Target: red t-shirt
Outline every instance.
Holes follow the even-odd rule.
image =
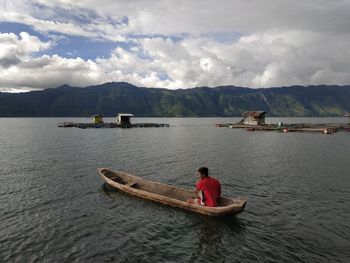
[[[204,202],[206,206],[214,207],[217,206],[217,202],[221,194],[221,186],[218,180],[209,176],[199,180],[196,184],[196,189],[198,190],[202,190],[204,197]]]

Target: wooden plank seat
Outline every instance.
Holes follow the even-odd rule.
[[[128,182],[123,180],[118,176],[113,176],[108,179],[110,179],[116,182],[124,185],[129,187],[133,187],[138,183],[135,181],[130,181]]]
[[[125,183],[125,186],[132,187],[133,187],[138,183],[134,181],[132,181],[130,182]]]

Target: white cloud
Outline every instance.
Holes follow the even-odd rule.
[[[345,39],[334,39],[326,44],[324,48],[317,48],[317,43],[322,42],[326,43],[328,39],[319,34],[312,34],[308,32],[271,30],[260,34],[254,34],[240,38],[237,42],[227,43],[219,43],[212,40],[196,38],[176,41],[169,39],[156,38],[140,39],[132,50],[128,50],[120,48],[115,49],[110,58],[105,59],[99,58],[94,61],[77,58],[69,59],[60,57],[56,55],[52,56],[30,57],[32,52],[48,48],[50,44],[42,42],[37,38],[24,33],[19,37],[13,34],[0,34],[1,58],[9,61],[13,58],[12,54],[16,54],[17,62],[3,67],[0,74],[0,84],[3,89],[28,87],[37,88],[55,87],[66,83],[75,86],[84,86],[103,83],[109,81],[127,81],[136,85],[154,87],[171,88],[185,88],[199,86],[235,85],[239,86],[262,87],[303,84],[346,84],[350,82],[349,67],[350,54],[348,49],[349,41],[344,46],[339,46],[339,42]]]
[[[349,26],[350,1],[340,0],[316,0],[296,1],[264,0],[263,4],[258,0],[224,0],[217,2],[210,0],[181,0],[177,1],[169,0],[160,1],[156,0],[145,1],[141,0],[126,1],[104,0],[87,0],[83,1],[69,0],[59,0],[55,1],[47,0],[3,0],[0,6],[0,21],[12,21],[27,24],[42,32],[54,31],[66,34],[100,38],[116,41],[125,41],[132,34],[153,35],[178,35],[189,34],[197,37],[209,33],[223,33],[232,35],[236,33],[249,34],[266,31],[272,28],[276,28],[299,31],[322,32],[329,34],[347,34]],[[121,22],[126,16],[128,19],[128,23]],[[83,23],[79,18],[86,18]]]
[[[27,88],[50,88],[59,86],[65,83],[75,86],[80,86],[91,85],[91,83],[100,83],[100,74],[98,66],[93,62],[89,60],[87,61],[79,58],[75,59],[70,59],[62,58],[56,55],[50,57],[45,55],[39,58],[34,58],[28,61],[24,61],[3,71],[0,76],[0,80],[2,88],[7,89],[17,87],[20,89]]]
[[[96,63],[90,60],[84,60],[80,58],[70,59],[63,58],[56,55],[52,56],[45,55],[38,57],[33,57],[33,53],[45,50],[50,47],[50,42],[42,42],[37,37],[29,35],[28,33],[23,32],[18,36],[12,33],[6,33],[0,34],[0,90],[13,90],[17,89],[21,91],[36,88],[43,89],[41,88],[55,87],[67,83],[80,86],[85,85],[89,85],[94,82],[99,83],[100,79],[99,67]]]
[[[35,1],[20,0],[14,1],[9,1],[5,0],[2,6],[0,4],[0,22],[13,22],[25,24],[31,26],[37,31],[44,33],[55,32],[72,36],[78,36],[90,38],[98,40],[100,38],[113,41],[125,41],[125,37],[120,34],[123,32],[123,25],[110,25],[110,20],[104,20],[100,17],[89,22],[81,23],[72,19],[68,19],[68,14],[75,14],[82,11],[72,6],[62,6],[67,12],[67,17],[57,17],[54,9],[48,9],[48,7],[44,10],[40,10],[40,7],[35,6]],[[44,18],[38,18],[39,15]]]
[[[50,42],[44,43],[40,41],[37,37],[31,36],[25,32],[21,32],[19,38],[16,34],[10,33],[0,34],[0,66],[7,67],[12,66],[10,65],[19,63],[22,59],[26,58],[29,54],[47,49],[50,47]]]
[[[60,0],[56,1],[42,0],[35,1],[21,0],[12,1],[4,0],[0,5],[0,21],[9,21],[21,23],[31,26],[34,30],[46,33],[51,42],[43,42],[38,38],[27,33],[16,34],[0,34],[0,89],[48,88],[66,84],[77,86],[93,85],[109,81],[127,81],[136,85],[167,88],[171,89],[205,86],[232,85],[254,87],[321,84],[350,84],[350,35],[348,35],[350,6],[350,2],[341,0],[316,0],[296,1],[265,0],[263,6],[260,0],[224,0],[219,3],[210,0],[178,1],[136,0],[132,1],[98,0],[75,1],[71,0]],[[68,59],[57,55],[36,57],[33,53],[50,49],[55,41],[49,34],[51,31],[69,36],[80,36],[95,40],[103,39],[115,42],[123,40],[126,44],[113,50],[110,57],[85,60],[78,57]],[[224,42],[217,36],[223,36]]]
[[[60,7],[69,10],[85,9],[92,10],[104,17],[120,19],[123,15],[129,17],[129,26],[125,31],[142,34],[162,34],[166,35],[187,33],[196,35],[209,32],[239,32],[250,33],[268,30],[276,27],[295,30],[301,30],[334,33],[340,32],[347,33],[349,24],[348,17],[350,10],[350,2],[345,0],[336,0],[332,1],[326,0],[289,1],[273,0],[264,0],[263,4],[260,0],[222,0],[218,2],[210,0],[181,0],[177,1],[169,0],[147,0],[120,1],[112,0],[87,0],[83,1],[69,0],[41,0],[36,2],[52,7]]]

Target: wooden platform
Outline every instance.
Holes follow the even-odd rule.
[[[161,127],[170,127],[170,125],[169,124],[157,123],[137,123],[133,124],[125,125],[114,123],[104,123],[100,124],[90,123],[84,123],[64,122],[60,122],[62,123],[57,123],[57,126],[61,128],[70,128],[72,127],[84,129],[89,128],[142,128]]]
[[[275,124],[253,125],[245,125],[240,123],[236,123],[232,124],[222,123],[224,124],[216,124],[215,127],[228,127],[232,129],[245,129],[248,131],[267,131],[290,132],[303,132],[318,133],[331,134],[338,131],[350,131],[350,124],[332,123],[303,123],[287,124],[281,125]]]

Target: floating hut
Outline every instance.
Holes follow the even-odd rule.
[[[135,116],[134,115],[129,113],[118,113],[117,118],[117,124],[124,125],[131,125],[131,117]]]
[[[68,127],[74,127],[83,129],[90,128],[138,128],[159,127],[170,127],[170,125],[166,123],[137,123],[131,124],[131,118],[135,115],[128,113],[119,113],[117,116],[117,120],[116,122],[108,123],[104,123],[103,118],[102,116],[98,114],[92,116],[94,122],[90,123],[84,123],[66,122],[62,122],[56,124],[58,125],[56,126],[65,128]]]
[[[94,125],[95,124],[101,124],[105,123],[103,121],[103,116],[99,114],[94,115],[92,117]]]
[[[266,112],[262,111],[247,111],[243,113],[242,114],[243,118],[244,116],[243,123],[245,125],[261,125],[265,124],[265,116]]]
[[[286,133],[291,132],[304,132],[317,133],[332,134],[338,131],[350,131],[350,120],[349,118],[349,123],[297,123],[283,124],[282,122],[274,124],[273,123],[265,124],[265,116],[266,112],[262,111],[247,111],[242,114],[244,118],[240,121],[236,123],[221,123],[214,125],[217,127],[228,127],[232,129],[238,128],[245,129],[248,131],[278,131]],[[350,113],[347,113],[343,116],[350,117]]]

